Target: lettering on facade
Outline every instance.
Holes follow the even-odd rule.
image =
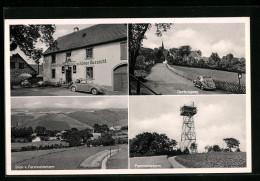
[[[102,64],[107,63],[106,59],[102,59],[102,60],[93,61],[95,60],[86,61],[82,61],[76,64],[79,65],[89,65],[98,64]]]

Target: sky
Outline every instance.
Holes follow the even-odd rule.
[[[212,52],[217,52],[220,57],[224,56],[229,53],[231,53],[236,57],[245,57],[245,24],[239,23],[208,23],[200,24],[191,23],[187,24],[176,24],[172,25],[170,29],[162,33],[164,34],[160,37],[155,36],[156,28],[153,24],[151,29],[146,32],[146,38],[143,42],[143,47],[150,48],[157,48],[161,46],[163,41],[165,49],[176,48],[185,45],[190,45],[192,48],[192,50],[201,50],[203,56],[209,57]]]
[[[42,108],[46,107],[63,108],[77,108],[82,109],[86,108],[93,109],[116,108],[127,108],[128,104],[128,98],[124,96],[120,96],[122,97],[65,97],[67,98],[61,97],[31,97],[30,99],[26,98],[13,98],[11,99],[11,103],[12,109],[23,109]]]
[[[78,27],[79,29],[79,30],[92,26],[91,24],[84,24],[80,25],[78,24],[76,25],[71,24],[67,25],[54,25],[56,26],[56,30],[54,34],[53,35],[54,40],[55,40],[59,37],[66,35],[73,32],[74,31],[74,27]],[[19,53],[25,61],[30,64],[35,64],[35,61],[26,56],[19,48],[14,51],[11,52],[11,56],[13,54]],[[46,45],[42,43],[37,43],[36,46],[43,49],[43,52],[47,50],[48,47],[44,46]],[[40,61],[40,63],[43,63],[43,58],[41,58]]]
[[[241,151],[246,151],[246,133],[245,96],[232,96],[228,95],[228,96],[162,96],[152,96],[148,98],[146,97],[130,97],[129,102],[129,135],[130,139],[135,137],[138,134],[145,132],[156,132],[160,134],[166,134],[168,137],[177,141],[179,146],[182,128],[182,116],[180,116],[180,108],[184,105],[190,105],[193,101],[197,107],[198,111],[194,118],[196,135],[199,152],[205,152],[204,146],[218,144],[222,149],[225,145],[222,139],[232,137],[238,139],[240,142],[240,147]]]

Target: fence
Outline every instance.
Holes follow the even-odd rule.
[[[129,93],[133,95],[162,95],[160,94],[159,94],[154,91],[146,85],[139,79],[141,78],[138,78],[130,74],[129,77],[129,84],[130,82],[129,90],[130,88]]]
[[[245,84],[240,84],[233,82],[222,81],[218,80],[214,80],[215,84],[217,89],[230,93],[237,94],[245,94],[246,92],[246,88]],[[199,75],[195,75],[195,74],[188,73],[178,70],[174,69],[174,68],[167,64],[168,69],[169,69],[173,72],[180,76],[184,77],[185,78],[192,81],[192,80],[196,79]]]

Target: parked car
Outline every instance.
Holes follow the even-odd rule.
[[[195,87],[200,87],[202,90],[207,89],[213,90],[216,89],[215,83],[214,82],[212,78],[208,76],[198,76],[197,79],[193,80],[193,83]]]
[[[25,80],[21,82],[21,87],[32,87],[32,84],[27,80]]]
[[[72,92],[81,91],[87,92],[91,92],[94,95],[96,95],[100,93],[105,93],[106,89],[101,86],[97,84],[93,83],[93,81],[92,80],[80,79],[76,79],[76,81],[72,83],[72,85],[70,87]]]

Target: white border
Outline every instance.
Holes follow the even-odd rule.
[[[6,130],[6,174],[9,175],[80,175],[91,174],[89,175],[98,174],[170,174],[203,173],[248,173],[252,172],[252,158],[251,151],[252,153],[251,142],[251,94],[250,51],[250,17],[230,17],[228,18],[143,18],[105,19],[18,19],[20,20],[12,19],[5,19],[5,83],[5,94]],[[244,23],[245,25],[246,68],[246,95],[239,95],[242,96],[246,96],[246,130],[247,152],[247,168],[200,168],[170,169],[125,169],[103,170],[18,170],[11,170],[11,144],[10,140],[11,136],[11,108],[10,85],[10,53],[9,48],[10,42],[9,29],[9,25],[20,24],[103,24],[136,23],[180,23],[184,24],[191,23]],[[234,95],[205,95],[208,96],[236,96]],[[162,95],[165,96],[188,96],[186,95]],[[128,106],[129,104],[129,95],[128,97]],[[204,95],[195,95],[198,96],[206,96]],[[109,96],[113,98],[117,96]],[[128,120],[129,122],[129,115]]]

